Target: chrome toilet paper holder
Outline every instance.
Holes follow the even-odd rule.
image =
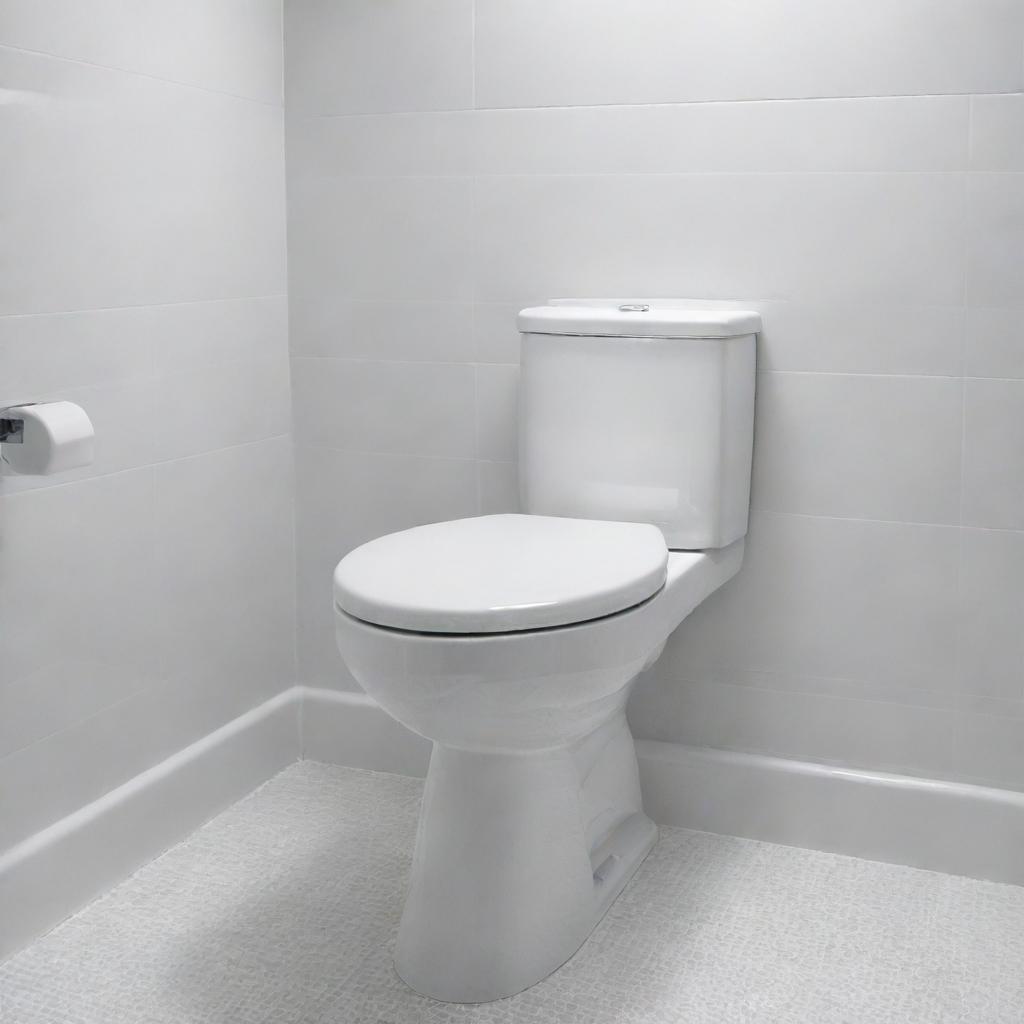
[[[9,417],[5,415],[10,409],[0,409],[0,443],[11,444],[20,444],[24,442],[24,419],[16,417]]]

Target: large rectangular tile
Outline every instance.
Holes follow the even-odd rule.
[[[561,107],[293,118],[288,127],[289,174],[295,177],[493,174],[628,174],[701,172],[965,170],[967,166],[968,97],[914,97],[623,106]]]
[[[312,177],[337,176],[429,176],[466,175],[476,168],[476,143],[480,114],[472,111],[441,111],[376,115],[324,116],[289,116],[287,131],[288,170],[290,182]]]
[[[296,182],[289,193],[289,269],[291,302],[296,309],[319,308],[333,301],[322,296],[378,302],[461,300],[472,299],[475,258],[472,243],[472,182],[466,178],[384,178],[378,179],[314,179]]]
[[[377,536],[422,524],[474,515],[478,511],[476,462],[468,460],[428,459],[405,456],[352,453],[300,446],[296,449],[296,507],[298,550],[298,650],[300,682],[331,687],[357,688],[338,656],[334,636],[332,578],[335,565],[349,550]]]
[[[4,709],[0,748],[13,749],[58,729],[157,681],[160,666],[155,654],[156,621],[151,598],[155,582],[153,517],[154,497],[152,471],[142,470],[0,498],[0,580],[0,667]]]
[[[738,576],[698,608],[673,635],[666,654],[668,670],[680,679],[727,681],[738,672],[870,681],[881,690],[952,692],[955,685],[958,558],[958,532],[955,528],[755,513],[752,517],[744,564]]]
[[[473,0],[436,0],[428,5],[414,0],[351,0],[340,4],[331,0],[290,0],[285,6],[286,93],[289,108],[301,113],[332,114],[389,111],[456,109],[473,106]]]
[[[866,0],[857,4],[808,4],[795,0],[743,0],[727,3],[682,4],[669,0],[643,0],[627,5],[595,4],[586,0],[476,0],[476,104],[483,107],[542,106],[828,96],[925,94],[1012,91],[1021,87],[1020,47],[1024,26],[1024,11],[1012,0],[908,0],[896,6],[884,0]]]
[[[0,406],[31,400],[38,401],[65,390],[101,385],[145,382],[156,374],[154,319],[150,309],[126,309],[34,316],[0,316],[0,361],[4,369],[0,386]]]
[[[1024,532],[964,529],[961,534],[960,606],[958,610],[960,687],[964,693],[985,695],[1012,700],[1024,700],[1024,566]]]
[[[161,665],[168,678],[204,685],[212,691],[248,692],[251,706],[289,684],[294,676],[294,530],[292,500],[291,443],[279,438],[168,463],[155,468],[156,510],[154,531],[156,572],[148,605],[157,624]]]
[[[1024,380],[973,380],[966,381],[965,402],[963,503],[963,520],[965,524],[993,528],[1024,529]]]
[[[479,302],[474,305],[474,323],[475,361],[482,363],[499,363],[519,365],[521,357],[521,337],[517,323],[518,312],[522,309],[545,304],[548,297],[538,296],[511,302]]]
[[[953,306],[881,307],[873,303],[853,304],[839,300],[828,306],[794,302],[736,302],[760,310],[764,326],[758,340],[758,365],[760,369],[836,373],[927,375],[955,377],[961,376],[964,335],[964,309]]]
[[[179,373],[168,373],[159,379],[150,414],[155,424],[155,453],[158,460],[176,459],[284,435],[290,431],[289,358],[284,349],[271,357],[223,362]]]
[[[1004,718],[985,715],[963,716],[958,722],[954,745],[955,769],[958,777],[973,781],[1014,789],[1024,789],[1024,719]]]
[[[4,222],[0,253],[5,270],[0,283],[0,313],[50,312],[284,293],[285,246],[282,114],[277,108],[143,77],[11,50],[0,50],[0,74],[9,90],[0,137],[5,152],[19,155],[0,164],[0,215]]]
[[[519,368],[514,366],[496,365],[479,365],[476,370],[477,378],[476,419],[477,453],[479,458],[495,462],[514,462],[518,456],[518,400]]]
[[[46,315],[12,315],[0,317],[0,357],[4,370],[0,386],[0,404],[32,398],[37,401],[59,392],[99,385],[139,383],[164,374],[204,368],[233,361],[271,357],[287,350],[287,304],[284,295],[266,297],[81,311]]]
[[[386,302],[351,301],[330,288],[313,291],[303,289],[291,304],[290,344],[293,355],[388,360],[470,362],[474,356],[472,304],[467,302]]]
[[[1024,173],[973,173],[968,178],[969,202],[969,257],[967,279],[967,300],[972,305],[1024,309]]]
[[[705,172],[962,170],[966,168],[968,97],[915,97],[637,106],[557,107],[480,111],[474,117],[477,171],[484,174],[623,174]],[[345,133],[371,139],[379,149],[386,128],[349,125]],[[448,133],[465,137],[464,122],[445,122]],[[388,123],[386,139],[395,134],[396,127]],[[417,127],[426,134],[426,123]]]
[[[511,300],[524,295],[674,295],[681,291],[709,298],[797,298],[817,302],[947,305],[962,302],[965,244],[962,176],[955,174],[908,174],[587,176],[484,178],[478,181],[477,267],[478,298],[488,301]]]
[[[521,511],[518,487],[518,468],[515,462],[501,462],[480,461],[476,464],[478,468],[480,500],[480,515],[512,513],[517,513]]]
[[[773,511],[855,518],[955,524],[959,522],[963,385],[958,379],[770,372],[759,374],[757,388],[752,506]]]
[[[91,0],[87,6],[74,0],[6,0],[0,18],[0,44],[253,98],[269,103],[280,103],[282,69],[281,0],[232,0],[210,3],[199,1],[168,4],[158,0],[139,0],[127,5],[117,0]]]
[[[1024,379],[1024,314],[1017,309],[982,308],[967,309],[967,334],[965,346],[965,372],[967,376],[978,377]]]
[[[634,725],[645,738],[661,739],[700,747],[733,750],[882,770],[906,771],[929,775],[948,775],[952,767],[954,716],[950,711],[878,701],[851,700],[826,695],[784,692],[713,682],[676,681],[671,693],[657,706],[657,715],[646,715],[642,707],[633,715]]]
[[[327,446],[344,450],[425,456],[474,458],[475,454],[474,423],[474,368],[469,365],[296,358],[292,362],[295,435],[300,443]]]
[[[285,294],[158,307],[138,311],[116,310],[113,314],[130,322],[131,313],[140,313],[137,331],[152,340],[157,373],[164,377],[175,373],[198,372],[234,363],[277,359],[288,352],[288,302]]]
[[[982,171],[1024,171],[1024,94],[1018,94],[977,96],[971,97],[971,132],[970,169]]]

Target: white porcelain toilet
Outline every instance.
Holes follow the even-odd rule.
[[[749,505],[757,313],[687,309],[680,302],[560,301],[519,314],[523,343],[520,420],[521,515],[485,516],[414,528],[369,542],[343,558],[334,575],[339,651],[357,680],[396,719],[433,742],[409,887],[395,954],[396,971],[412,988],[438,1000],[475,1003],[511,995],[545,978],[576,952],[653,846],[658,830],[643,812],[633,740],[624,714],[631,683],[658,656],[673,628],[740,568]]]

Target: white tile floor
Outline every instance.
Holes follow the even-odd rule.
[[[416,780],[302,762],[291,767],[106,896],[0,967],[1,1024],[396,1024],[462,1022],[561,1024],[659,1024],[663,1022],[807,1024],[1022,1024],[1024,1020],[1024,889],[670,828],[580,953],[548,980],[512,999],[474,1007],[433,1003],[404,988],[391,969],[391,949],[401,906],[421,787]]]

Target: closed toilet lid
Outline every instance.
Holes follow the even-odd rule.
[[[342,611],[371,623],[410,631],[479,634],[538,629],[582,622],[627,609],[649,598],[665,584],[668,551],[661,531],[653,525],[522,515],[494,515],[426,525],[379,538],[352,551],[338,564],[334,577],[335,602]]]

